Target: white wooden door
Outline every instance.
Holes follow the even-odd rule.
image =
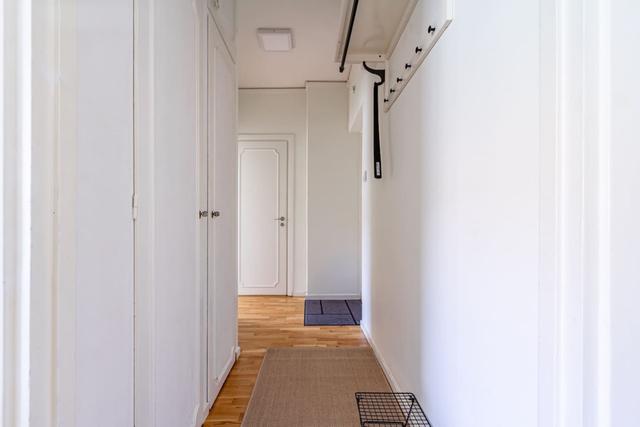
[[[208,96],[208,205],[209,209],[208,242],[208,396],[210,402],[214,399],[223,383],[224,379],[234,361],[237,339],[236,321],[237,317],[237,183],[237,163],[231,159],[237,159],[236,127],[236,91],[235,66],[213,19],[208,17]]]
[[[253,141],[240,141],[238,145],[239,183],[240,242],[239,253],[239,295],[286,295],[287,289],[287,141]]]
[[[200,306],[201,310],[200,321],[201,328],[200,333],[200,348],[201,354],[200,363],[201,375],[206,377],[201,380],[200,397],[204,404],[210,402],[208,369],[209,359],[209,275],[208,267],[209,259],[208,251],[209,247],[208,243],[209,237],[209,223],[210,213],[208,201],[209,195],[209,139],[207,133],[209,117],[208,112],[208,95],[207,84],[209,79],[208,72],[208,53],[206,42],[208,35],[208,12],[202,18],[202,24],[205,29],[203,38],[204,46],[203,64],[201,64],[204,82],[205,93],[199,95],[204,98],[200,100],[202,108],[201,114],[203,114],[201,131],[204,136],[199,140],[198,179],[198,214],[199,219],[198,226],[198,277],[200,289]]]

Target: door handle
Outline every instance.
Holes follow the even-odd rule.
[[[199,211],[199,218],[208,217],[208,211],[204,210],[206,211]]]
[[[280,217],[273,220],[277,221],[285,221],[286,218],[283,216]]]
[[[212,211],[211,213],[212,217],[219,217],[221,215],[220,211]]]

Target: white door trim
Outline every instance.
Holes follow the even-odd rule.
[[[295,269],[293,256],[294,252],[295,216],[295,212],[294,208],[295,204],[295,166],[294,162],[295,158],[295,134],[278,134],[266,133],[262,134],[244,133],[238,135],[238,142],[257,142],[284,141],[287,143],[287,204],[287,214],[289,226],[287,228],[287,277],[286,294],[292,297],[294,288],[294,273]],[[241,214],[238,209],[238,216]]]
[[[541,3],[540,32],[541,59],[540,76],[540,247],[538,407],[538,426],[565,427],[579,425],[595,425],[606,427],[611,425],[610,379],[609,280],[609,205],[610,103],[610,53],[609,2],[605,0],[545,0]]]
[[[34,389],[31,377],[31,349],[34,338],[31,324],[34,316],[31,291],[34,248],[32,244],[36,236],[32,232],[32,201],[38,183],[31,150],[33,133],[38,133],[37,124],[32,117],[36,104],[32,99],[38,93],[33,91],[31,58],[39,59],[32,47],[33,15],[31,1],[13,1],[4,1],[0,10],[0,62],[0,92],[3,102],[0,112],[1,147],[0,152],[0,195],[2,202],[0,213],[0,235],[2,239],[0,250],[0,272],[3,284],[0,300],[0,382],[1,390],[0,424],[21,427],[28,427],[32,399],[29,393]],[[49,101],[35,97],[35,101]]]
[[[156,366],[154,354],[157,342],[156,315],[156,295],[154,286],[155,258],[156,226],[154,170],[155,166],[155,111],[154,107],[155,85],[155,52],[153,48],[155,29],[153,22],[154,10],[153,0],[139,0],[135,2],[134,49],[134,190],[138,197],[137,203],[139,208],[134,226],[134,291],[135,295],[134,376],[135,380],[134,395],[135,402],[134,413],[134,425],[141,427],[148,427],[156,424]]]

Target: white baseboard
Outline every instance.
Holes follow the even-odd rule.
[[[401,392],[400,388],[388,365],[385,361],[381,354],[372,337],[367,327],[364,322],[361,322],[360,326],[363,333],[374,353],[378,361],[381,366],[386,377],[391,387],[393,392]]]
[[[213,401],[197,406],[194,416],[194,420],[193,427],[199,427],[203,425],[213,405]]]
[[[226,380],[238,357],[240,352],[240,347],[234,346],[231,350],[231,354],[229,359],[226,364],[218,381],[215,390],[213,394],[214,395],[213,399],[201,408],[202,410],[197,411],[197,421],[194,425],[194,427],[199,427],[203,425],[220,391]]]
[[[323,294],[311,293],[307,293],[306,297],[309,299],[314,299],[337,300],[358,299],[362,299],[360,294]]]
[[[203,407],[199,404],[195,406],[192,416],[192,422],[194,426],[195,427],[201,426],[206,418],[207,411],[206,411],[202,411]],[[197,422],[202,418],[202,412],[204,412],[204,417],[201,422]]]

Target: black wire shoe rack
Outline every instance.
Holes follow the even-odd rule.
[[[362,427],[375,426],[423,426],[432,427],[414,394],[410,393],[374,392],[357,392],[355,396],[358,408],[360,419],[360,423]]]

